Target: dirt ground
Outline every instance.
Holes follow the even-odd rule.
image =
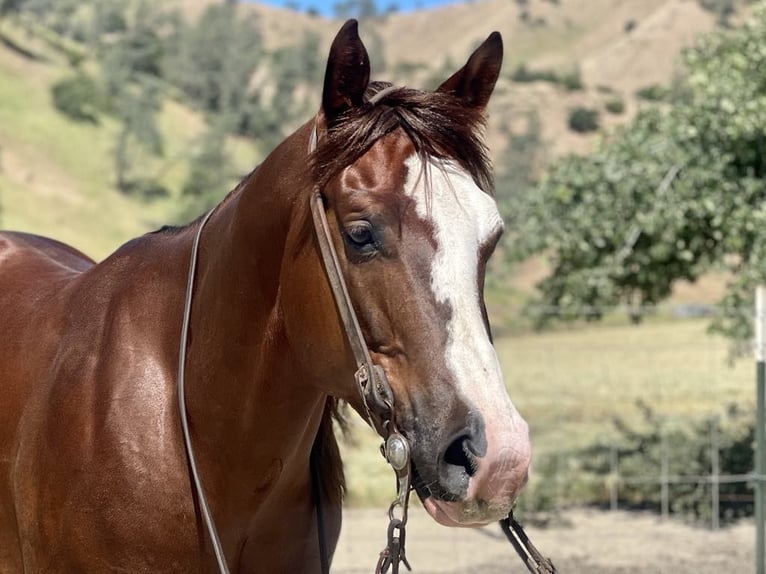
[[[541,552],[550,557],[561,574],[724,574],[753,571],[755,532],[752,522],[746,522],[714,532],[708,529],[693,527],[674,521],[663,522],[655,515],[617,511],[613,513],[593,510],[572,510],[562,514],[562,524],[545,528],[526,527],[528,535]],[[456,574],[460,573],[495,574],[522,574],[528,572],[496,526],[473,530],[444,528],[434,523],[420,507],[412,509],[407,531],[407,554],[416,574]],[[351,509],[345,512],[342,532],[332,569],[333,574],[371,574],[385,539],[386,520],[384,511]]]

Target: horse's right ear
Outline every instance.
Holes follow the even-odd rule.
[[[324,81],[322,100],[322,109],[326,125],[329,126],[343,113],[362,104],[364,93],[368,85],[370,76],[370,66],[368,54],[358,34],[358,24],[356,20],[351,19],[344,24],[334,40],[330,50]]]

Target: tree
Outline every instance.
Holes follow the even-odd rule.
[[[656,304],[670,295],[674,282],[681,279],[692,281],[714,266],[726,266],[735,277],[722,303],[734,307],[750,301],[753,284],[766,281],[766,83],[762,72],[766,67],[766,4],[762,3],[754,10],[754,18],[740,30],[724,30],[708,36],[684,54],[686,80],[682,98],[671,99],[668,108],[646,110],[594,154],[586,157],[571,156],[554,163],[535,193],[527,195],[526,221],[516,221],[516,255],[523,256],[537,251],[551,254],[553,270],[539,286],[543,303],[572,310],[624,303],[636,306]],[[741,313],[722,313],[713,327],[744,342],[750,334],[749,323]]]
[[[523,128],[514,130],[508,129],[507,146],[502,155],[498,158],[495,181],[495,191],[497,199],[502,211],[510,217],[518,218],[522,217],[518,210],[523,209],[524,203],[523,197],[530,193],[538,181],[546,151],[542,136],[542,121],[535,110],[520,113],[523,120]]]
[[[374,19],[380,15],[375,0],[340,0],[333,5],[334,16],[339,19],[355,18],[360,19]]]
[[[166,77],[180,88],[195,104],[206,112],[226,115],[232,126],[236,125],[247,104],[251,77],[263,55],[260,32],[254,16],[238,17],[235,2],[221,5],[210,5],[194,26],[177,25],[164,66]]]
[[[156,195],[158,187],[143,175],[134,172],[134,166],[141,161],[140,151],[146,151],[153,155],[162,155],[163,141],[156,119],[162,105],[162,93],[160,84],[162,49],[159,30],[164,22],[164,15],[142,0],[136,5],[127,29],[110,44],[106,46],[101,68],[107,95],[110,99],[112,111],[123,124],[116,137],[114,153],[117,186],[122,192],[141,191]]]
[[[21,10],[24,0],[0,0],[0,21],[6,17],[11,14],[17,13]]]
[[[156,84],[143,81],[120,91],[116,101],[116,113],[122,121],[122,126],[117,135],[114,153],[117,188],[124,192],[140,192],[145,195],[155,195],[158,189],[146,175],[135,172],[135,166],[143,163],[139,151],[144,150],[153,155],[161,155],[163,151],[163,140],[156,122],[156,116],[161,106],[160,93]]]
[[[59,111],[76,121],[98,123],[100,114],[105,111],[105,103],[101,88],[93,78],[84,72],[80,72],[74,75],[64,78],[55,83],[51,89],[54,105]]]
[[[199,139],[198,149],[193,153],[189,163],[189,172],[186,180],[183,185],[182,194],[187,203],[183,215],[185,220],[208,210],[221,200],[222,194],[229,182],[229,163],[226,151],[226,126],[212,124]]]
[[[282,139],[286,130],[293,128],[318,106],[324,67],[319,35],[313,33],[306,33],[299,43],[288,45],[278,49],[272,54],[270,68],[273,72],[274,89],[269,99],[265,94],[254,94],[249,98],[247,111],[242,115],[239,127],[240,133],[257,139],[262,145],[263,151],[269,151]]]
[[[568,126],[570,130],[580,133],[592,132],[598,130],[599,126],[599,112],[595,109],[578,106],[570,110],[568,118]]]

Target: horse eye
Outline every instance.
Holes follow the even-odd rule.
[[[361,221],[348,225],[345,229],[344,237],[346,238],[350,246],[366,254],[373,252],[376,248],[376,244],[372,227],[370,223],[365,221]]]

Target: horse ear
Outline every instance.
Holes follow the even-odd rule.
[[[502,66],[503,46],[501,35],[497,32],[493,32],[472,54],[465,65],[448,79],[440,85],[437,91],[451,93],[463,100],[469,105],[473,107],[484,109],[489,101]]]
[[[358,34],[358,22],[352,18],[344,24],[334,40],[330,50],[324,81],[322,100],[322,109],[327,125],[331,125],[341,113],[363,104],[363,96],[369,82],[370,74],[370,66],[368,54]]]

